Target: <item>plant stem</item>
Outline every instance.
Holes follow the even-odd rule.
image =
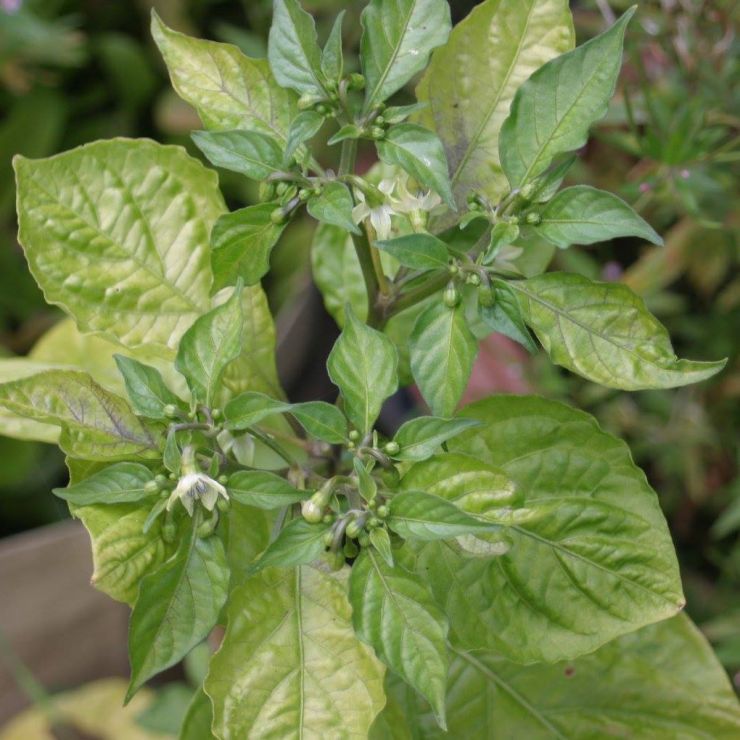
[[[366,288],[368,300],[368,311],[367,322],[370,327],[378,327],[381,323],[381,318],[378,308],[378,297],[380,290],[377,274],[373,259],[369,242],[365,233],[359,235],[353,234],[352,239],[362,272]]]
[[[298,466],[298,462],[283,447],[283,446],[270,437],[268,434],[264,433],[253,427],[250,427],[247,431],[257,439],[258,439],[280,456],[289,466]]]
[[[417,304],[432,295],[446,286],[450,279],[449,273],[445,271],[433,274],[426,282],[407,292],[402,294],[389,304],[382,317],[381,325],[385,324],[388,320],[397,314]]]
[[[342,144],[338,176],[345,176],[354,172],[358,146],[358,140],[354,139],[346,139]]]

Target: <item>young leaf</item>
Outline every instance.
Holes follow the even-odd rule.
[[[361,44],[361,63],[366,82],[365,110],[370,110],[377,104],[383,102],[402,87],[425,67],[432,51],[446,42],[451,28],[449,4],[444,0],[371,0],[363,12],[361,18],[363,33]]]
[[[287,412],[291,408],[290,404],[273,399],[263,393],[253,392],[246,392],[229,401],[224,408],[224,418],[226,428],[232,430],[243,430],[255,425],[264,419],[274,414]]]
[[[216,222],[211,233],[211,264],[214,276],[213,289],[217,291],[227,286],[234,285],[240,276],[247,286],[257,284],[269,270],[271,252],[285,228],[285,224],[275,224],[272,220],[273,211],[279,207],[279,203],[264,203],[247,207],[221,216]]]
[[[323,75],[327,80],[338,84],[342,78],[344,69],[342,27],[344,18],[346,11],[342,9],[337,16],[329,36],[322,51],[320,64]]]
[[[537,335],[553,362],[604,386],[626,390],[677,387],[701,381],[718,373],[726,364],[725,360],[714,362],[697,362],[678,359],[673,351],[667,331],[648,311],[643,300],[622,284],[593,282],[577,274],[550,273],[536,278],[508,283],[518,294],[524,319]]]
[[[311,110],[305,110],[298,114],[291,124],[283,157],[283,165],[289,165],[298,149],[301,145],[315,136],[323,126],[324,118],[321,114]]]
[[[436,51],[417,89],[417,98],[430,104],[418,117],[418,122],[437,132],[444,144],[450,167],[452,184],[457,204],[462,207],[471,189],[484,194],[495,204],[509,189],[499,161],[499,137],[501,125],[508,113],[514,94],[530,75],[550,59],[573,48],[575,36],[568,0],[486,0],[474,8],[470,15],[454,28],[446,45]]]
[[[205,127],[211,130],[254,130],[269,134],[281,142],[285,142],[290,124],[297,112],[295,94],[277,85],[267,60],[249,58],[234,45],[192,38],[166,27],[154,11],[152,17],[152,35],[167,65],[174,88],[181,98],[195,107]]]
[[[538,233],[560,248],[565,248],[573,244],[590,244],[624,236],[632,236],[639,237],[658,245],[662,245],[662,239],[649,224],[636,213],[630,206],[615,195],[586,186],[575,186],[561,191],[545,205],[541,211],[533,210],[541,219],[536,228]]]
[[[138,598],[131,616],[129,631],[129,650],[131,666],[131,680],[127,698],[127,702],[147,680],[179,661],[207,636],[216,623],[221,609],[226,600],[229,581],[229,571],[223,546],[220,539],[215,536],[200,540],[197,535],[197,527],[193,526],[192,534],[185,540],[176,554],[159,568],[142,579]]]
[[[50,370],[0,385],[0,407],[33,420],[62,427],[64,433],[61,443],[67,454],[85,459],[108,460],[135,457],[151,457],[158,456],[155,442],[148,428],[135,415],[125,400],[109,392],[95,382],[86,373],[62,370]]]
[[[346,418],[337,407],[325,402],[316,401],[291,405],[290,411],[309,434],[314,437],[332,444],[340,444],[346,441],[348,432]]]
[[[327,364],[329,375],[332,381],[341,390],[347,416],[361,435],[368,434],[380,412],[383,402],[396,391],[398,384],[397,368],[398,360],[395,348],[390,340],[381,333],[367,326],[357,318],[348,306],[346,312],[346,322],[343,332],[331,351]]]
[[[276,739],[366,737],[371,723],[384,704],[383,679],[384,668],[368,648],[354,636],[350,622],[350,610],[342,575],[334,576],[309,567],[288,570],[270,570],[250,579],[232,595],[229,601],[226,633],[220,649],[212,659],[205,687],[213,702],[214,712],[213,732],[220,737],[248,738],[259,737]]]
[[[318,43],[314,19],[302,8],[297,0],[274,0],[273,17],[269,35],[268,56],[271,68],[275,78],[282,87],[291,88],[301,94],[308,94],[321,98],[327,96],[321,70],[321,51]]]
[[[161,535],[161,520],[157,520],[144,532],[144,525],[149,513],[147,507],[138,502],[131,504],[99,504],[81,507],[69,506],[74,517],[80,519],[90,535],[94,567],[91,582],[94,587],[116,600],[132,605],[136,599],[141,578],[154,570],[172,554],[173,547],[164,542]]]
[[[390,537],[386,528],[377,528],[371,530],[369,534],[369,539],[370,543],[380,555],[391,569],[395,566]]]
[[[240,503],[262,509],[274,509],[281,508],[308,498],[313,491],[299,490],[290,485],[286,480],[272,473],[261,471],[246,471],[242,470],[235,473],[230,477],[227,486],[230,497]]]
[[[354,469],[358,480],[357,487],[359,492],[363,499],[367,502],[374,500],[377,494],[377,484],[375,480],[370,474],[364,463],[356,456],[353,462]]]
[[[404,423],[399,429],[393,439],[399,446],[399,452],[390,456],[396,459],[407,461],[417,461],[426,459],[432,456],[443,443],[476,424],[473,420],[465,419],[448,419],[422,416]]]
[[[56,488],[52,490],[54,494],[76,506],[86,506],[92,504],[106,504],[129,503],[140,501],[157,495],[157,490],[148,489],[146,485],[154,480],[154,474],[146,467],[140,464],[127,462],[122,462],[103,469],[87,478],[64,488]]]
[[[177,147],[160,145],[150,141],[116,139],[89,144],[48,159],[32,161],[17,156],[14,161],[18,190],[19,233],[31,270],[49,302],[62,307],[84,332],[97,332],[132,349],[144,344],[161,353],[172,354],[186,328],[210,306],[209,236],[213,223],[225,210],[215,174]]]
[[[352,211],[354,204],[352,196],[347,186],[340,182],[331,182],[323,187],[320,194],[310,197],[307,203],[307,209],[310,215],[320,222],[333,225],[356,234],[362,233],[352,219]]]
[[[492,331],[502,334],[519,343],[531,353],[537,352],[537,346],[528,330],[523,318],[517,295],[507,282],[495,278],[492,282],[493,297],[494,301],[492,305],[486,305],[479,301],[478,308],[479,315],[484,324]]]
[[[423,541],[446,540],[469,534],[478,534],[495,531],[498,527],[468,515],[454,504],[440,497],[419,491],[406,491],[393,497],[390,502],[390,514],[387,525],[405,539]]]
[[[620,635],[679,612],[684,602],[674,548],[657,498],[633,462],[625,443],[601,431],[594,418],[558,403],[535,397],[500,396],[466,406],[462,414],[486,424],[449,441],[452,452],[464,453],[502,471],[514,484],[519,495],[518,508],[489,508],[483,516],[499,523],[509,537],[508,551],[490,559],[465,557],[447,543],[428,543],[421,548],[414,568],[426,579],[449,618],[458,645],[473,650],[489,648],[519,663],[565,660],[587,653]],[[446,483],[433,491],[440,496],[457,488]],[[414,476],[401,483],[416,490],[420,483]],[[426,478],[434,481],[440,470],[431,470]],[[436,466],[434,460],[416,464]]]
[[[309,563],[318,558],[325,548],[323,538],[329,527],[323,524],[311,524],[301,518],[290,521],[282,530],[277,537],[265,550],[257,561],[250,566],[249,571],[252,575],[266,568],[276,566],[288,568]]]
[[[621,64],[623,39],[627,24],[635,11],[634,7],[624,13],[620,19],[607,31],[579,47],[547,63],[533,74],[519,89],[513,101],[510,114],[501,128],[499,150],[502,166],[512,189],[521,187],[543,173],[550,165],[555,156],[578,149],[586,143],[590,126],[606,114],[609,101],[614,92]]]
[[[214,404],[225,368],[240,355],[242,347],[243,315],[242,308],[242,284],[239,280],[230,297],[226,302],[200,317],[183,336],[175,363],[177,369],[187,380],[195,401],[210,406]]]
[[[492,226],[489,245],[484,254],[483,260],[483,264],[490,265],[494,263],[501,250],[505,247],[512,244],[519,238],[520,232],[519,224],[501,221]]]
[[[139,415],[153,419],[166,419],[165,408],[169,405],[180,406],[181,401],[168,387],[165,383],[160,372],[155,368],[123,355],[115,354],[114,359],[123,378],[126,390],[134,410]]]
[[[591,655],[553,665],[540,664],[524,667],[506,660],[494,651],[469,652],[453,647],[447,688],[449,737],[464,738],[483,737],[492,726],[507,737],[599,737],[607,725],[621,737],[637,737],[647,732],[654,737],[696,737],[733,738],[740,732],[740,711],[734,691],[705,638],[686,616],[681,615],[618,638]],[[397,697],[402,707],[391,719],[395,733],[412,727],[425,738],[440,740],[444,737],[435,727],[431,710],[394,686],[388,701],[392,707]]]
[[[433,413],[443,416],[449,416],[454,412],[466,388],[479,345],[467,325],[462,306],[451,308],[438,300],[422,313],[415,324],[410,338],[411,368],[415,380],[425,400],[429,405]]]
[[[339,129],[334,135],[330,137],[327,143],[330,145],[334,145],[348,139],[360,139],[364,134],[364,130],[355,124],[346,124]]]
[[[399,567],[390,567],[373,549],[362,551],[353,565],[350,578],[349,593],[354,629],[360,639],[372,646],[378,656],[385,664],[431,703],[440,726],[445,727],[445,687],[448,661],[446,639],[448,627],[446,618],[436,605],[430,593],[417,579]]]
[[[262,180],[282,170],[283,150],[276,140],[262,133],[251,131],[236,130],[219,132],[195,131],[191,136],[195,144],[212,164],[218,167],[242,174],[254,180]]]
[[[375,242],[374,246],[387,252],[397,259],[400,264],[417,270],[447,269],[449,265],[449,256],[446,244],[433,235],[424,233],[416,233],[395,238],[391,240]]]
[[[383,139],[376,142],[379,157],[386,164],[399,166],[415,179],[421,186],[435,191],[451,208],[455,208],[449,178],[447,160],[442,144],[436,134],[415,124],[403,123],[390,128]]]

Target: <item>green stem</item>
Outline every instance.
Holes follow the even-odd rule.
[[[353,174],[357,155],[358,143],[357,139],[346,139],[342,144],[339,170],[338,175],[342,176]]]
[[[450,279],[449,272],[445,271],[433,274],[426,282],[407,292],[402,294],[392,301],[384,313],[381,322],[381,326],[394,316],[399,313],[419,303],[445,287]]]
[[[247,431],[257,439],[258,439],[280,456],[289,466],[298,466],[298,463],[292,455],[284,449],[282,445],[277,442],[268,435],[251,426]]]
[[[368,300],[368,311],[367,322],[370,327],[378,327],[381,323],[381,318],[378,308],[378,297],[380,293],[380,288],[375,266],[371,252],[369,241],[364,232],[358,235],[353,234],[352,238],[365,283]]]

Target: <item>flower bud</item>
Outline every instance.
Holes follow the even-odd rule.
[[[359,553],[359,548],[357,544],[354,540],[346,540],[343,548],[343,552],[346,558],[355,558]]]
[[[381,519],[383,519],[387,518],[389,514],[389,510],[387,506],[386,505],[382,505],[380,506],[379,506],[376,512],[377,516]]]
[[[359,441],[361,436],[359,431],[355,430],[351,430],[353,431],[350,431],[348,436],[350,441],[354,442],[358,442]]]
[[[535,183],[528,183],[521,188],[520,193],[521,197],[527,200],[531,198],[535,191]]]
[[[494,305],[495,301],[495,294],[493,290],[490,286],[486,285],[480,285],[478,292],[478,300],[480,305],[484,307],[489,307]]]
[[[480,276],[476,273],[472,273],[467,276],[466,283],[470,285],[477,286],[481,285],[481,280]]]
[[[537,225],[541,223],[541,217],[539,213],[533,212],[529,212],[526,216],[525,220],[527,224],[532,225]]]
[[[302,502],[301,507],[302,516],[308,523],[318,523],[322,521],[324,514],[324,507],[315,501],[314,501],[313,497],[306,501]]]
[[[459,292],[454,284],[450,283],[445,290],[443,294],[443,300],[446,306],[450,308],[454,308],[460,303],[461,297]]]
[[[369,536],[366,532],[361,532],[358,538],[358,543],[360,547],[365,548],[369,546],[370,542]]]
[[[301,96],[298,102],[298,106],[299,110],[307,110],[313,107],[318,103],[322,102],[323,98],[311,93],[306,93]]]
[[[164,416],[167,418],[173,419],[178,417],[178,409],[176,405],[172,404],[166,404],[163,409]]]
[[[384,445],[383,450],[387,455],[394,456],[400,452],[400,446],[396,441],[390,441]]]
[[[362,74],[354,73],[348,76],[348,87],[353,90],[364,90],[366,82],[365,78]]]
[[[160,488],[160,486],[156,479],[148,481],[147,482],[144,487],[145,491],[149,493],[154,494],[158,492]]]
[[[386,133],[385,129],[380,126],[372,126],[369,132],[371,138],[375,140],[381,140],[385,137]]]
[[[353,521],[349,523],[345,531],[346,536],[353,539],[358,537],[362,531],[362,527],[357,520],[353,520]]]
[[[284,211],[280,206],[272,211],[270,218],[272,223],[276,225],[280,225],[286,222],[286,215]]]
[[[330,551],[325,553],[324,557],[329,566],[331,570],[336,571],[341,570],[345,563],[345,555],[341,552],[334,552]]]

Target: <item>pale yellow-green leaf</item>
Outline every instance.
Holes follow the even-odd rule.
[[[475,8],[470,15],[453,29],[448,43],[433,54],[431,63],[417,89],[417,97],[430,105],[418,115],[422,123],[436,130],[446,148],[453,188],[458,205],[463,205],[469,190],[479,190],[495,202],[509,189],[501,168],[498,145],[500,129],[507,115],[516,90],[537,69],[552,58],[573,48],[575,38],[568,0],[487,0]]]
[[[371,650],[357,639],[350,624],[351,610],[347,599],[345,574],[330,575],[308,566],[290,570],[265,570],[234,592],[230,600],[226,635],[219,651],[212,660],[205,688],[214,705],[214,732],[225,740],[253,738],[277,740],[329,738],[340,740],[347,738],[365,738],[374,719],[385,703],[383,688],[384,669]]]
[[[81,331],[98,333],[129,348],[145,345],[168,356],[177,345],[181,335],[210,304],[211,275],[209,250],[210,230],[225,208],[215,174],[179,147],[163,146],[148,140],[115,139],[93,143],[47,159],[33,161],[18,156],[14,161],[18,186],[19,239],[24,248],[31,270],[49,302],[60,306],[75,319]]]

